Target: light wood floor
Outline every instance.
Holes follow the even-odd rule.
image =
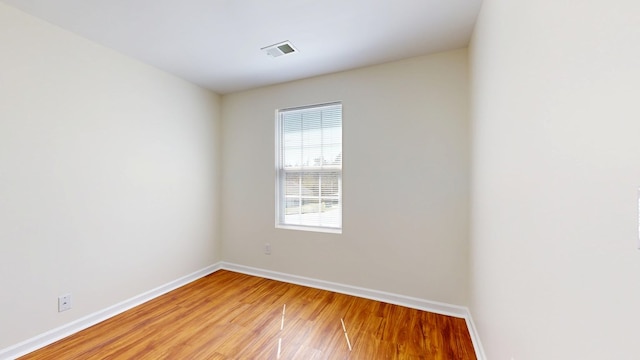
[[[279,359],[330,359],[476,359],[471,340],[464,320],[351,296],[221,270],[26,356],[20,359]]]

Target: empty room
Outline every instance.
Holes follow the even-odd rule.
[[[292,1],[220,0],[154,1],[0,0],[0,359],[507,359],[639,359],[635,327],[640,317],[640,139],[640,1],[508,0]]]

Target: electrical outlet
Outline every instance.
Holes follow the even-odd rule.
[[[271,247],[270,243],[265,243],[264,248],[264,254],[269,255],[271,254]]]
[[[58,297],[58,311],[61,312],[65,311],[70,310],[72,306],[71,299],[71,294],[66,294]]]

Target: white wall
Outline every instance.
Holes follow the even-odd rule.
[[[0,349],[14,344],[210,265],[221,258],[215,247],[218,240],[219,134],[220,101],[219,96],[87,41],[0,3],[0,294]],[[63,313],[57,313],[57,296],[68,292],[73,293],[74,309]]]
[[[471,51],[472,137],[472,237],[471,253],[472,311],[489,359],[640,359],[637,326],[640,315],[640,252],[638,248],[638,209],[637,192],[640,185],[640,46],[640,3],[636,0],[591,1],[523,0],[485,0],[474,35]]]
[[[469,163],[467,50],[459,50],[435,55],[422,57],[223,96],[223,222],[222,248],[224,260],[234,263],[459,305],[468,304],[468,191]],[[274,154],[275,109],[327,102],[343,101],[344,172],[343,184],[344,206],[342,235],[275,229],[274,201],[275,181]],[[272,255],[264,255],[262,251],[265,242],[272,244]]]

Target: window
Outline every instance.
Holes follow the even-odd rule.
[[[277,112],[276,149],[277,186],[276,197],[276,227],[329,232],[341,232],[342,224],[342,106],[339,102],[322,105],[280,110]]]

